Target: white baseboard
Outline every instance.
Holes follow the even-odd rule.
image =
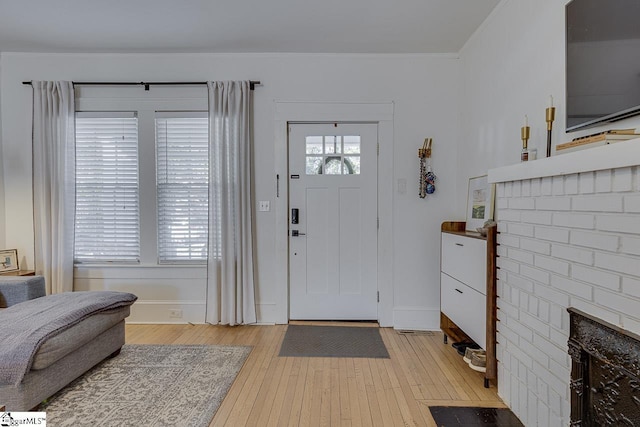
[[[274,303],[256,303],[256,307],[257,321],[258,324],[277,324],[282,323],[280,320],[282,316],[280,316],[278,304]]]
[[[204,301],[161,301],[139,300],[131,307],[131,314],[126,322],[132,324],[184,324],[188,323],[199,324],[205,323],[205,317],[206,305]],[[432,331],[439,330],[440,313],[439,309],[427,309],[416,307],[396,307],[393,311],[393,328],[403,330],[417,330]],[[277,303],[257,303],[258,324],[278,324]],[[182,317],[177,318],[170,316],[170,310],[182,310]]]
[[[190,323],[197,324],[201,324],[205,323],[205,313],[206,305],[204,301],[161,301],[137,300],[131,308],[131,314],[127,319],[127,323],[136,324],[185,324]],[[181,310],[181,317],[172,317],[169,310]]]
[[[394,329],[405,330],[412,330],[435,331],[440,329],[440,309],[427,309],[416,307],[395,307],[393,311],[393,325]]]
[[[198,324],[205,324],[206,305],[205,301],[186,301],[182,300],[170,301],[137,300],[131,309],[131,314],[127,319],[127,323],[132,324],[185,324],[189,323]],[[273,303],[258,303],[256,306],[258,324],[269,325],[278,324],[277,304]],[[182,310],[182,317],[177,318],[170,315],[170,310]]]

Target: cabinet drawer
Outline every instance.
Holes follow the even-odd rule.
[[[486,294],[486,241],[481,239],[446,233],[442,233],[441,262],[443,272],[465,284],[473,288],[482,294]]]
[[[444,273],[441,273],[441,311],[459,327],[471,338],[482,347],[486,349],[486,296],[469,287]]]

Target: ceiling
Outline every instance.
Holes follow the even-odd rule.
[[[0,52],[201,52],[220,53],[237,52],[336,53],[456,53],[501,0],[198,0],[0,0]]]

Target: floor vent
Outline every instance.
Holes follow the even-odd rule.
[[[399,334],[404,335],[418,335],[433,336],[437,333],[433,331],[432,331],[410,330],[399,330],[395,331]]]

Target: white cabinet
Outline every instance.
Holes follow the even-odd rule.
[[[489,380],[496,380],[497,364],[495,357],[496,319],[496,265],[495,261],[496,251],[496,227],[490,227],[486,238],[477,233],[465,232],[465,222],[446,222],[441,225],[441,328],[445,334],[444,341],[449,337],[456,341],[461,341],[471,339],[487,351],[487,369],[485,375],[485,387],[489,386]]]
[[[458,326],[472,339],[483,348],[486,348],[486,293],[481,293],[459,281],[442,272],[441,275],[441,311]]]
[[[446,233],[442,233],[442,247],[441,245],[442,264],[441,271],[453,278],[473,288],[479,292],[486,294],[486,240],[462,235]]]

